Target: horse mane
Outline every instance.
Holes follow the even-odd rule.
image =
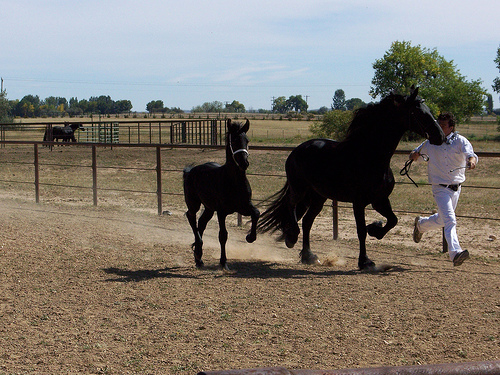
[[[370,127],[382,125],[380,119],[382,115],[386,115],[389,109],[396,107],[405,102],[405,97],[402,95],[392,93],[387,96],[377,103],[369,103],[366,107],[357,109],[347,131],[346,138],[344,139],[350,139],[361,131],[365,131]]]

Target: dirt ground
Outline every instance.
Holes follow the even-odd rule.
[[[253,245],[244,242],[247,228],[238,228],[234,217],[229,224],[228,258],[231,274],[218,270],[219,251],[216,219],[211,220],[205,236],[205,270],[196,270],[190,246],[193,237],[181,209],[172,209],[171,215],[157,216],[155,212],[124,207],[93,207],[62,202],[35,203],[31,200],[11,194],[0,195],[0,374],[194,374],[198,371],[281,366],[291,369],[331,369],[500,360],[500,268],[498,228],[484,227],[468,240],[471,258],[460,267],[453,267],[446,254],[440,253],[440,234],[426,236],[418,246],[411,241],[411,217],[402,218],[396,228],[382,241],[368,240],[369,256],[378,263],[388,263],[394,267],[385,273],[362,273],[357,270],[357,243],[352,219],[348,213],[341,220],[340,239],[331,240],[331,218],[319,217],[313,231],[313,248],[325,265],[307,266],[298,263],[298,249],[288,249],[268,235],[261,235]]]

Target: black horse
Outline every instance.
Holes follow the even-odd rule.
[[[300,230],[297,222],[302,218],[303,244],[301,255],[301,262],[311,264],[318,262],[317,256],[310,251],[310,232],[314,219],[321,211],[326,199],[348,202],[352,202],[360,248],[358,267],[362,270],[376,270],[375,265],[366,255],[366,234],[381,240],[397,223],[397,218],[393,212],[389,198],[395,183],[394,177],[390,167],[390,161],[402,136],[406,130],[411,130],[429,139],[432,144],[443,144],[444,134],[426,105],[417,97],[418,89],[412,88],[411,95],[407,97],[400,95],[390,94],[378,103],[357,111],[348,130],[345,140],[338,142],[326,139],[313,139],[305,142],[295,148],[288,157],[285,165],[287,181],[282,189],[268,199],[269,205],[258,223],[258,231],[263,232],[280,230],[282,234],[279,240],[285,240],[287,247],[291,248],[296,244]],[[380,221],[366,226],[365,209],[369,204],[387,220],[384,227]]]
[[[260,212],[251,202],[252,191],[246,175],[246,170],[249,166],[248,157],[248,141],[247,134],[250,124],[248,119],[244,125],[227,120],[226,149],[226,162],[222,166],[213,162],[206,163],[198,166],[185,168],[183,173],[185,202],[188,208],[186,215],[195,237],[195,241],[192,245],[197,268],[203,267],[202,254],[202,237],[207,224],[216,210],[219,226],[219,240],[221,248],[220,266],[227,271],[226,245],[228,234],[225,223],[226,216],[235,212],[251,217],[252,222],[250,231],[246,237],[247,242],[251,243],[256,240],[256,227]],[[197,223],[196,215],[202,204],[205,208]]]
[[[85,130],[81,123],[71,123],[73,124],[68,124],[63,127],[57,126],[52,126],[52,139],[50,139],[50,132],[47,128],[44,135],[44,141],[46,142],[62,140],[62,142],[71,142],[69,141],[75,142],[77,141],[74,134],[77,129]]]

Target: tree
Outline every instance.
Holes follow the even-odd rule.
[[[117,112],[120,113],[125,113],[130,112],[133,107],[131,101],[129,100],[119,100],[116,102]]]
[[[492,95],[488,93],[487,96],[486,104],[486,108],[485,108],[487,113],[489,114],[493,113],[493,99]]]
[[[302,98],[302,95],[296,95],[294,96],[290,96],[288,100],[286,102],[286,106],[287,110],[293,110],[297,112],[307,112],[308,106],[307,102]]]
[[[453,112],[458,122],[470,118],[473,114],[481,112],[484,105],[486,90],[481,86],[482,80],[467,81],[460,73],[452,61],[448,61],[438,54],[436,49],[431,50],[420,46],[411,46],[410,42],[401,42],[397,41],[392,43],[390,50],[386,52],[383,58],[376,60],[373,66],[375,73],[370,91],[371,97],[385,96],[394,91],[404,94],[409,94],[412,85],[420,87],[420,96],[424,99],[435,115],[444,111]]]
[[[496,77],[493,82],[492,88],[496,93],[500,94],[500,77]],[[497,56],[495,60],[493,61],[496,63],[496,67],[499,71],[500,73],[500,46],[497,50]]]
[[[157,100],[153,101],[150,101],[146,106],[146,110],[151,114],[153,114],[157,112],[161,112],[163,110],[164,106],[164,104],[162,100]]]
[[[12,121],[11,112],[11,106],[9,101],[7,98],[7,92],[4,90],[0,92],[0,123],[10,122]]]
[[[276,113],[286,113],[288,109],[287,108],[287,101],[285,97],[283,96],[279,96],[281,97],[276,98],[273,100],[272,111]]]
[[[347,110],[355,110],[357,109],[366,107],[367,105],[364,101],[359,98],[353,98],[346,100],[345,105]]]
[[[241,103],[239,101],[233,100],[233,102],[229,104],[226,104],[225,109],[226,112],[235,113],[245,113],[246,111],[245,106]]]
[[[345,92],[341,89],[339,89],[335,91],[334,96],[332,99],[333,100],[332,107],[333,110],[338,110],[345,111],[346,109],[346,105]]]
[[[347,133],[347,130],[352,120],[353,116],[353,112],[346,110],[332,110],[332,111],[325,113],[322,120],[314,122],[310,127],[310,131],[316,136],[322,138],[329,138],[334,139],[340,141],[344,139]]]

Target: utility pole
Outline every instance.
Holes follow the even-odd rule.
[[[1,88],[0,93],[3,93],[4,89],[3,88],[3,76],[1,79]]]

